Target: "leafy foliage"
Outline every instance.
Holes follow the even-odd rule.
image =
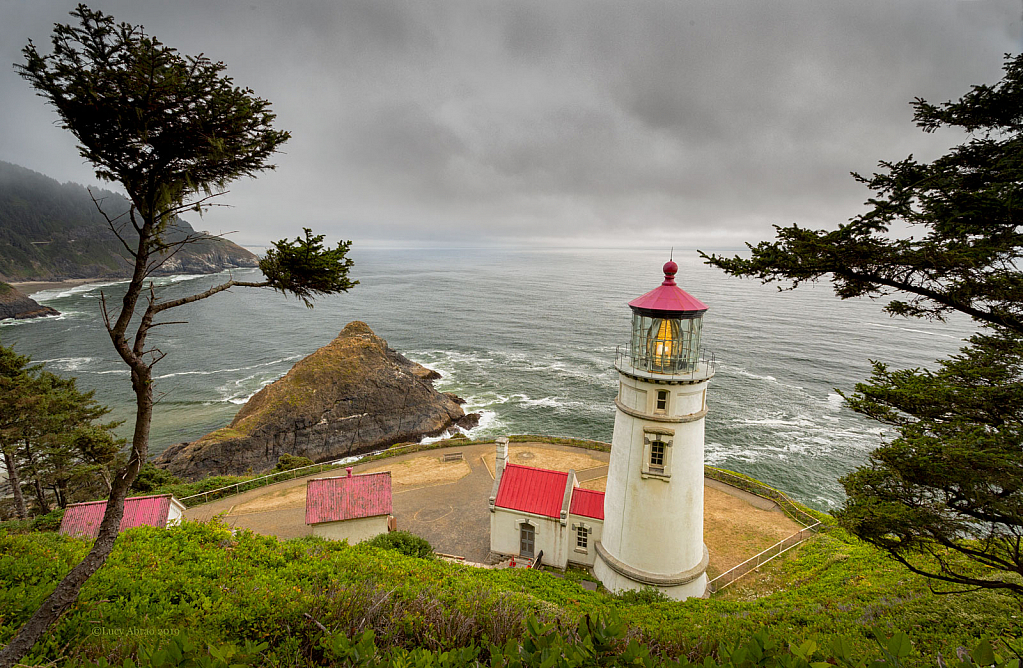
[[[323,247],[324,235],[314,235],[309,228],[304,228],[304,237],[297,237],[293,242],[283,239],[275,242],[260,262],[260,268],[272,288],[286,294],[291,293],[303,300],[307,306],[311,307],[310,298],[318,295],[345,292],[359,283],[348,279],[348,273],[354,262],[346,257],[351,241],[339,242],[337,248],[331,249]]]
[[[145,494],[151,494],[164,487],[164,486],[181,484],[183,481],[169,472],[159,468],[147,461],[142,467],[132,484],[130,489]]]
[[[370,546],[397,551],[405,556],[418,558],[429,559],[433,558],[433,547],[426,539],[406,531],[394,531],[377,535],[365,543]]]
[[[71,13],[80,25],[56,24],[52,40],[53,53],[42,56],[31,41],[23,50],[25,64],[14,67],[58,111],[64,127],[78,139],[81,156],[94,165],[99,178],[120,183],[145,220],[158,221],[154,231],[159,234],[170,219],[193,194],[211,194],[237,177],[254,175],[268,168],[267,160],[290,135],[274,128],[270,103],[255,96],[251,90],[234,86],[232,79],[223,75],[225,65],[201,56],[182,56],[139,27],[113,21],[113,17],[80,4]]]
[[[849,499],[837,518],[859,537],[883,549],[913,571],[951,585],[997,589],[1023,594],[1023,340],[1023,272],[1018,264],[1023,243],[1023,56],[1006,57],[1004,79],[994,86],[978,85],[956,102],[933,105],[919,98],[913,102],[916,124],[928,133],[947,126],[968,133],[968,140],[932,162],[923,164],[913,159],[882,163],[883,173],[857,178],[874,192],[866,212],[830,232],[791,227],[777,228],[777,241],[758,243],[749,258],[704,255],[708,262],[734,275],[798,284],[830,276],[839,298],[895,296],[884,308],[893,315],[942,319],[953,311],[966,314],[985,327],[958,355],[941,362],[938,372],[916,369],[894,370],[876,361],[870,382],[858,384],[848,403],[853,409],[892,427],[897,436],[872,454],[867,464],[842,480]],[[895,225],[908,226],[914,236],[897,236],[890,233]],[[981,575],[969,561],[990,569]]]
[[[16,506],[23,487],[30,489],[40,513],[49,513],[51,493],[61,508],[73,501],[91,497],[106,490],[109,477],[122,459],[123,440],[116,439],[110,432],[119,424],[96,422],[110,411],[95,401],[93,392],[79,392],[75,379],[62,378],[44,370],[42,365],[32,365],[30,358],[15,353],[13,349],[0,345],[0,449],[3,465],[10,479],[20,485],[15,497]]]
[[[285,453],[279,457],[278,462],[272,471],[278,472],[287,471],[294,469],[313,465],[314,463],[311,459],[301,456],[297,456]]]

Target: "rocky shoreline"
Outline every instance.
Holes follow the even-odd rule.
[[[363,322],[350,322],[335,340],[298,362],[286,375],[261,390],[245,404],[230,424],[195,441],[171,446],[154,459],[154,464],[190,481],[211,475],[257,473],[272,469],[282,454],[305,456],[317,463],[374,451],[391,445],[440,435],[453,427],[470,429],[478,424],[479,414],[466,414],[461,407],[462,399],[432,387],[441,374],[411,361],[392,349]]]
[[[11,318],[16,319],[25,319],[61,315],[58,311],[50,307],[39,304],[17,288],[7,283],[0,283],[0,320]]]

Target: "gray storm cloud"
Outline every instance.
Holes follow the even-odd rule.
[[[730,246],[771,236],[771,223],[835,226],[858,212],[868,194],[848,172],[871,172],[880,159],[935,156],[960,137],[922,134],[911,122],[913,97],[942,101],[957,97],[973,84],[998,81],[1004,53],[1020,51],[1020,5],[1008,2],[601,2],[403,3],[393,2],[95,2],[93,6],[138,25],[183,51],[223,60],[235,80],[273,102],[280,126],[294,133],[274,172],[236,185],[200,227],[239,231],[234,240],[259,245],[306,227],[360,243],[524,243]],[[4,120],[0,157],[66,181],[96,182],[53,114],[10,67],[0,72],[0,111]],[[21,60],[20,49],[29,38],[48,46],[51,24],[65,21],[73,3],[0,0],[0,44],[8,64]]]

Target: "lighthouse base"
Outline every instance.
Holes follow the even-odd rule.
[[[594,574],[607,589],[613,592],[636,591],[652,588],[657,590],[673,600],[682,600],[694,597],[705,597],[708,583],[706,571],[709,560],[709,553],[705,544],[703,548],[703,557],[697,565],[685,571],[673,574],[652,573],[631,567],[607,552],[599,541],[595,543],[596,557],[593,569]]]

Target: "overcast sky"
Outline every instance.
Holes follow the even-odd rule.
[[[237,83],[272,101],[280,128],[293,132],[273,172],[234,184],[222,201],[232,205],[191,221],[198,229],[239,230],[231,239],[251,246],[300,232],[302,226],[359,244],[476,246],[491,244],[724,247],[772,237],[772,223],[832,227],[858,213],[869,193],[848,175],[852,171],[871,173],[880,159],[935,156],[960,138],[947,134],[926,135],[914,126],[909,102],[917,95],[935,103],[958,97],[973,84],[999,81],[1004,54],[1021,51],[1021,2],[923,0],[597,2],[411,2],[328,0],[313,2],[94,0],[89,5],[139,25],[180,51],[224,61]],[[69,134],[55,126],[55,114],[12,69],[29,37],[47,53],[53,22],[67,22],[75,1],[0,0],[0,157],[64,181],[97,183]]]

